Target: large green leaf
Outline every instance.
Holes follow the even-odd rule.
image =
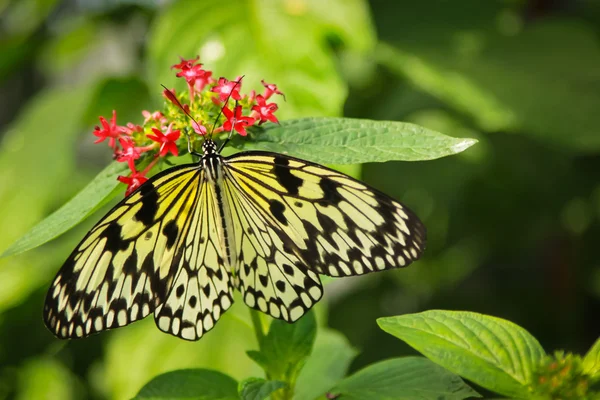
[[[227,375],[216,371],[205,369],[188,369],[168,372],[154,378],[143,387],[134,399],[139,400],[188,400],[192,399],[197,400],[238,400],[237,386],[238,384],[234,379]]]
[[[368,8],[363,0],[343,0],[299,2],[287,2],[268,0],[231,0],[226,2],[218,0],[180,0],[175,2],[156,20],[149,43],[149,66],[150,78],[157,86],[161,83],[171,87],[175,81],[174,72],[168,68],[179,61],[179,56],[191,58],[198,54],[207,68],[212,69],[217,77],[222,76],[232,79],[239,75],[245,75],[244,84],[261,91],[260,80],[277,83],[286,96],[287,103],[281,102],[281,117],[316,115],[337,115],[341,113],[346,94],[346,88],[339,76],[333,53],[326,45],[328,39],[333,38],[342,42],[346,49],[361,51],[371,48],[374,43],[374,31],[370,23]],[[182,89],[186,86],[181,82]]]
[[[330,394],[345,400],[360,400],[364,399],[375,400],[437,400],[441,399],[452,400],[458,400],[481,396],[466,384],[456,375],[422,357],[403,357],[379,362],[368,366],[340,382],[336,387],[331,390]]]
[[[462,152],[477,142],[475,139],[453,138],[411,123],[343,118],[304,118],[295,120],[284,121],[279,125],[271,125],[253,132],[251,141],[236,137],[233,145],[246,149],[259,149],[282,153],[324,164],[353,164],[369,162],[381,162],[393,160],[413,161],[434,159]]]
[[[536,339],[525,330],[513,323],[498,318],[470,312],[433,310],[420,313],[378,319],[379,326],[385,331],[401,339],[433,361],[447,369],[488,389],[507,396],[526,398],[529,394],[527,387],[531,382],[532,372],[546,354]]]

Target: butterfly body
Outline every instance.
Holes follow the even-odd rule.
[[[206,139],[199,163],[177,166],[159,173],[118,204],[87,234],[59,271],[48,293],[44,310],[44,320],[49,329],[60,338],[76,338],[125,325],[153,313],[158,329],[188,340],[197,340],[212,327],[233,302],[233,291],[237,288],[248,306],[289,322],[295,321],[308,311],[323,295],[319,274],[341,277],[406,266],[421,256],[425,246],[425,227],[411,211],[386,195],[352,178],[323,166],[277,153],[253,151],[222,158],[213,140]]]

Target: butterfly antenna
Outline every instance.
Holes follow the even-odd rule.
[[[211,136],[214,131],[220,116],[223,115],[223,110],[227,105],[235,88],[242,83],[242,79],[247,75],[241,75],[235,83],[231,89],[224,104],[216,118],[211,131]],[[229,131],[229,135],[221,145],[218,151],[220,153],[231,138],[233,134],[233,128],[235,124],[235,110],[238,105],[237,99],[233,108],[234,116],[234,122],[231,126],[231,130]]]
[[[187,116],[199,127],[199,124],[194,118],[183,106],[176,96],[172,91],[161,84],[162,87],[170,94],[169,99],[175,102],[177,105],[184,113]],[[184,133],[186,136],[187,140],[188,152],[193,155],[200,157],[203,155],[198,153],[192,149],[191,138],[189,133],[187,129],[183,129]]]

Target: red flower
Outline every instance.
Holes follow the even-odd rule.
[[[241,84],[241,80],[233,81],[228,81],[226,78],[220,77],[217,84],[210,90],[219,94],[219,99],[224,102],[230,95],[235,100],[240,100],[241,98],[239,91]]]
[[[151,128],[155,135],[147,135],[147,137],[156,142],[161,143],[159,152],[160,156],[164,156],[170,152],[175,156],[179,155],[178,154],[178,150],[176,142],[180,136],[180,130],[176,130],[172,131],[172,124],[170,124],[167,129],[166,133],[164,133],[160,130],[156,128]]]
[[[269,99],[273,94],[278,94],[283,96],[285,101],[285,95],[280,91],[278,89],[276,84],[269,84],[267,83],[263,80],[261,80],[262,85],[265,87],[265,91],[264,95],[265,99]]]
[[[259,125],[267,121],[272,121],[270,122],[278,123],[277,118],[273,114],[278,108],[277,104],[273,103],[266,103],[266,99],[262,95],[258,95],[256,98],[257,105],[253,106],[252,109],[259,117],[260,119]]]
[[[204,82],[206,78],[206,71],[202,69],[202,64],[197,64],[199,65],[195,65],[188,69],[184,69],[178,73],[177,73],[176,77],[184,77],[187,83],[190,94],[190,100],[194,99],[195,89],[195,85],[197,80],[201,80]]]
[[[226,131],[236,130],[241,136],[246,136],[247,134],[245,127],[253,125],[256,119],[250,117],[246,117],[242,116],[242,107],[238,105],[232,112],[228,107],[223,107],[223,114],[226,116],[227,120],[223,125],[223,130]]]
[[[124,132],[123,128],[117,125],[116,124],[116,110],[113,110],[112,117],[110,123],[110,125],[104,117],[99,117],[100,121],[102,125],[102,130],[100,127],[96,126],[93,134],[100,138],[93,143],[98,143],[103,142],[106,138],[110,139],[108,143],[110,148],[115,148],[116,143],[116,139],[120,137]]]
[[[215,81],[212,77],[212,73],[211,71],[207,71],[205,70],[203,75],[197,77],[194,85],[194,89],[199,92],[200,92],[209,84],[213,83]]]
[[[188,69],[192,68],[197,61],[199,60],[199,56],[197,56],[193,59],[187,60],[180,56],[180,63],[175,65],[171,66],[171,69],[177,69],[181,70]]]
[[[139,159],[143,149],[136,147],[131,139],[119,138],[119,142],[123,150],[115,153],[117,162],[128,162],[130,169],[135,170],[134,164],[134,160]]]
[[[128,185],[125,195],[128,196],[139,187],[149,179],[144,176],[144,172],[140,172],[133,169],[132,173],[129,177],[119,176],[117,178],[119,181]]]

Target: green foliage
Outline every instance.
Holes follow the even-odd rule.
[[[379,319],[378,324],[385,331],[401,339],[438,364],[484,387],[507,396],[526,397],[528,390],[523,386],[531,381],[532,371],[545,354],[537,340],[526,331],[511,322],[470,312],[433,311]]]
[[[586,354],[582,362],[583,372],[588,375],[596,379],[600,379],[600,337],[593,345],[590,349]]]
[[[589,391],[592,381],[591,377],[584,371],[581,357],[577,355],[567,354],[561,351],[557,351],[551,356],[546,356],[538,366],[534,372],[532,380],[531,389],[533,393],[548,397],[552,399],[573,399],[590,400],[598,398],[600,392],[595,392]]]
[[[346,376],[352,360],[357,356],[358,351],[351,346],[346,337],[338,332],[321,328],[319,329],[313,350],[306,362],[297,379],[294,391],[294,399],[314,399],[320,397]]]
[[[533,398],[557,400],[562,399],[595,399],[600,393],[590,389],[591,385],[599,378],[594,376],[589,363],[583,362],[580,356],[557,351],[553,356],[547,356],[537,340],[521,327],[508,321],[490,316],[469,312],[433,310],[420,313],[378,319],[378,323],[383,330],[401,339],[439,365],[487,389],[513,398],[526,399]],[[595,344],[588,354],[595,353]]]
[[[256,362],[263,368],[268,379],[281,381],[286,383],[287,387],[281,395],[282,399],[290,398],[298,376],[311,352],[316,336],[316,320],[313,312],[309,312],[293,325],[281,320],[272,320],[268,333],[264,336],[259,333],[259,351],[247,351],[248,356]],[[256,331],[263,329],[255,324]]]
[[[150,381],[142,388],[134,399],[139,400],[149,399],[158,400],[174,400],[181,399],[212,400],[216,399],[225,400],[235,400],[239,399],[237,389],[237,382],[232,378],[222,373],[205,369],[190,369],[173,371],[160,375]]]
[[[459,153],[467,149],[478,141],[471,139],[453,138],[413,124],[389,121],[376,121],[342,118],[306,118],[304,119],[285,121],[278,125],[271,125],[255,133],[250,141],[237,138],[234,143],[243,149],[264,150],[283,153],[323,164],[355,164],[369,162],[383,162],[392,160],[413,161],[430,160]]]
[[[178,56],[199,54],[204,63],[224,76],[233,77],[244,74],[246,81],[254,85],[264,78],[285,87],[289,105],[283,114],[285,118],[301,116],[328,115],[339,115],[347,90],[337,71],[331,51],[323,42],[333,35],[355,51],[366,51],[374,45],[374,33],[363,2],[336,0],[328,2],[284,2],[235,0],[226,2],[216,0],[202,1],[186,0],[175,2],[158,18],[151,32],[148,69],[154,85],[163,84],[170,85],[175,81],[169,69]]]
[[[246,400],[263,400],[268,398],[274,392],[285,387],[285,383],[278,381],[269,381],[259,378],[250,378],[240,383],[239,388],[239,394],[241,399]]]
[[[428,360],[421,357],[405,357],[388,360],[373,364],[363,369],[343,380],[331,390],[331,394],[342,399],[358,400],[362,399],[383,400],[387,399],[410,400],[433,400],[442,398],[449,400],[482,397],[471,388],[463,382],[461,378]]]
[[[344,280],[329,279],[325,301],[318,305],[316,339],[295,379],[294,399],[323,399],[327,392],[360,398],[369,387],[381,394],[388,386],[370,384],[387,375],[376,368],[385,363],[409,363],[411,347],[380,331],[374,321],[383,315],[402,315],[413,320],[386,326],[449,372],[448,382],[458,383],[455,373],[478,384],[499,378],[485,388],[527,397],[543,366],[568,361],[575,378],[589,381],[588,396],[600,376],[600,340],[596,342],[579,363],[577,356],[546,358],[537,341],[516,325],[492,318],[435,317],[428,328],[413,313],[443,305],[450,309],[474,309],[523,323],[540,341],[583,350],[598,334],[596,320],[600,290],[597,244],[600,230],[599,137],[600,7],[594,1],[556,2],[459,0],[426,0],[421,2],[345,0],[321,1],[156,1],[82,2],[67,8],[55,0],[0,0],[3,28],[0,44],[0,101],[0,252],[19,255],[0,259],[0,398],[83,398],[130,399],[152,378],[173,370],[206,368],[219,377],[200,388],[193,374],[188,382],[194,397],[206,396],[211,382],[229,381],[226,397],[240,398],[240,389],[263,391],[276,386],[264,373],[243,351],[259,348],[245,307],[239,297],[214,330],[196,343],[182,342],[157,332],[151,319],[86,340],[59,346],[42,326],[40,312],[49,280],[81,237],[117,193],[110,178],[97,180],[111,160],[107,150],[93,145],[92,127],[116,108],[120,123],[142,121],[140,110],[161,107],[160,84],[186,91],[169,68],[180,57],[199,55],[208,68],[230,79],[243,74],[259,93],[261,79],[278,84],[287,100],[279,103],[281,126],[267,124],[247,142],[236,138],[236,149],[270,149],[325,163],[391,161],[343,167],[346,171],[404,202],[422,218],[429,231],[425,258],[405,270]],[[433,387],[440,382],[424,378],[443,370],[419,358],[423,383]],[[390,385],[411,376],[400,367],[389,379]],[[472,145],[474,138],[479,143],[454,157],[438,158]],[[292,393],[288,383],[271,397]],[[551,389],[546,387],[538,397],[548,400]],[[374,371],[369,382],[354,380]],[[393,160],[427,160],[431,162],[401,163]],[[63,236],[33,250],[69,229]],[[389,391],[387,399],[401,395]]]

